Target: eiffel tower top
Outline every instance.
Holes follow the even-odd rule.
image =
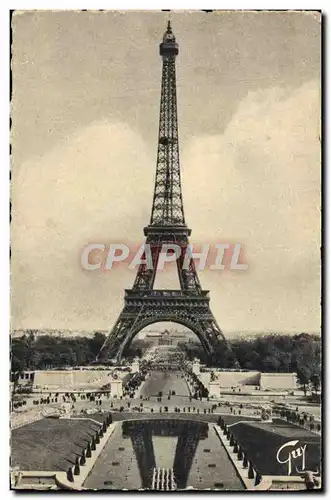
[[[169,19],[166,31],[163,37],[163,41],[160,45],[160,55],[164,57],[170,56],[174,56],[178,55],[179,50],[178,47],[174,33],[172,31],[171,23]]]
[[[176,41],[175,36],[172,31],[172,29],[170,19],[168,22],[167,29],[163,37],[163,42],[174,42]]]
[[[149,226],[144,229],[144,233],[168,232],[171,227],[173,232],[191,234],[187,227],[185,221],[181,186],[179,152],[177,108],[176,71],[175,62],[179,49],[169,20],[160,47],[160,54],[162,58],[162,75],[158,146],[156,172],[152,212]]]

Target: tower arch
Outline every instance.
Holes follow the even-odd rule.
[[[120,361],[125,351],[131,344],[136,336],[145,328],[151,325],[156,324],[163,322],[170,322],[181,325],[187,328],[193,332],[198,338],[201,344],[205,351],[208,351],[209,347],[202,332],[200,330],[199,326],[193,318],[177,318],[174,314],[173,318],[169,318],[169,316],[164,316],[160,315],[157,319],[151,317],[147,317],[143,319],[136,324],[135,327],[126,338],[118,352],[117,359]]]

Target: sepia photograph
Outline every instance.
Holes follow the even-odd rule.
[[[323,490],[321,271],[321,187],[322,175],[321,132],[322,12],[310,10],[35,10],[11,10],[10,23],[10,148],[10,381],[10,489],[17,491],[174,491],[261,492]]]

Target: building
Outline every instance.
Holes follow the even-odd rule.
[[[277,391],[293,391],[297,389],[297,377],[295,373],[264,373],[259,371],[237,370],[226,370],[208,369],[200,365],[200,361],[195,359],[192,365],[192,370],[204,386],[208,389],[210,397],[218,397],[223,390],[239,390],[244,389],[248,390]]]
[[[164,332],[151,332],[146,335],[145,339],[151,341],[158,345],[176,345],[181,342],[192,342],[192,338],[189,333],[185,332],[178,332],[177,330],[171,331],[166,329]]]

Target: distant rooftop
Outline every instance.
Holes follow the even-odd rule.
[[[36,337],[44,336],[49,335],[59,337],[65,337],[69,338],[76,337],[93,337],[96,332],[99,332],[108,335],[108,330],[99,330],[101,329],[94,330],[90,330],[86,331],[82,330],[58,329],[19,329],[11,332],[11,336],[14,338],[18,338],[24,335],[28,336],[31,333]]]

